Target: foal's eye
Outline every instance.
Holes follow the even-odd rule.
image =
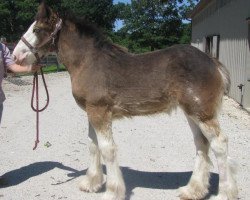
[[[37,28],[35,28],[34,27],[33,32],[36,34],[40,33],[41,29]]]

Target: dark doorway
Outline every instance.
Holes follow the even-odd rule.
[[[211,35],[213,36],[208,36],[206,37],[205,52],[213,57],[218,59],[219,57],[219,50],[220,36],[218,35]]]

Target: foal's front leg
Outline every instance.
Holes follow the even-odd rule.
[[[100,161],[100,152],[98,146],[97,139],[95,131],[92,126],[90,122],[89,124],[89,138],[91,142],[90,143],[89,149],[90,153],[90,165],[87,171],[86,175],[80,184],[80,188],[82,191],[91,192],[96,192],[102,187],[103,181],[103,172]]]
[[[93,106],[88,106],[87,109],[88,117],[94,128],[97,136],[98,145],[103,159],[106,165],[107,173],[106,191],[102,199],[109,200],[125,200],[125,186],[123,178],[117,160],[117,149],[113,139],[112,132],[112,114],[106,106],[101,107]]]

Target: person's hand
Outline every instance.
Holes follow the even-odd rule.
[[[38,71],[39,71],[42,66],[38,64],[32,64],[34,65],[30,65],[28,68],[28,72],[30,72],[34,73]]]

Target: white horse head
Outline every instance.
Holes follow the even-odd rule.
[[[20,40],[16,46],[13,52],[13,55],[15,59],[18,64],[31,64],[35,63],[36,59],[35,55],[34,55],[26,44],[21,40]],[[28,30],[23,36],[30,44],[30,45],[35,46],[38,42],[39,41],[37,36],[36,35],[33,31],[34,27],[36,23],[36,22],[37,21],[33,22],[31,26],[30,26]],[[41,55],[41,53],[38,54]]]
[[[44,57],[51,49],[51,44],[53,43],[57,33],[61,27],[62,21],[57,14],[53,12],[51,8],[44,4],[46,3],[41,3],[38,9],[38,12],[36,16],[36,21],[32,23],[32,24],[27,31],[22,37],[22,38],[18,43],[15,48],[13,52],[14,60],[15,58],[16,63],[23,65],[30,65],[40,61],[40,58]]]

